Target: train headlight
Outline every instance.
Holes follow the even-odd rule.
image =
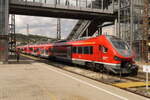
[[[120,60],[122,59],[116,56],[114,56],[114,60],[118,61],[122,61]]]
[[[150,46],[150,42],[149,41],[148,46]]]

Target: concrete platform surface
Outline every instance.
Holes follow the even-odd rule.
[[[148,99],[120,89],[97,82],[75,74],[70,73],[46,64],[29,59],[22,59],[20,62],[12,61],[9,62],[9,64],[2,65],[1,63],[0,68],[0,100],[148,100]]]

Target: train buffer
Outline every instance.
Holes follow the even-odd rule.
[[[120,88],[131,88],[138,87],[142,87],[146,86],[146,82],[126,82],[122,83],[116,83],[112,85]],[[150,80],[148,85],[150,86]]]

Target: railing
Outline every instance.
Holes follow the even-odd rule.
[[[95,9],[106,10],[110,10],[112,11],[114,7],[113,5],[114,1],[115,0],[15,0],[15,1],[20,2],[33,3],[39,3],[52,5],[59,6],[73,7],[76,8],[84,8]],[[14,0],[12,0],[13,2]]]

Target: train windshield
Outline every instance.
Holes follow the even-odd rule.
[[[121,55],[126,57],[131,56],[131,50],[128,44],[122,40],[114,36],[108,36],[108,38],[109,40],[116,49]]]
[[[129,50],[129,46],[124,42],[120,40],[111,40],[112,43],[115,47],[116,48],[118,49]]]

